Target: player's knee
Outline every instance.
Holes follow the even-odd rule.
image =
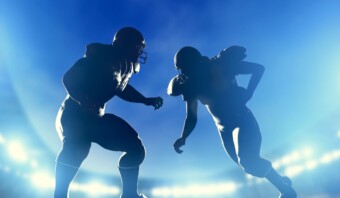
[[[263,178],[271,167],[271,163],[268,161],[260,157],[255,157],[253,158],[240,158],[240,164],[243,168],[245,172],[253,176],[259,177]]]
[[[254,160],[246,159],[240,159],[240,164],[243,168],[245,172],[251,175],[256,176],[258,177],[259,175],[257,168],[257,163],[254,163],[255,160],[253,159]]]
[[[138,166],[144,161],[145,155],[145,149],[141,141],[140,140],[134,144],[135,145],[126,150],[125,154],[120,158],[119,166],[122,167],[134,167]]]
[[[137,145],[136,146],[133,153],[134,153],[136,161],[136,164],[140,165],[144,160],[146,153],[145,148],[142,143],[143,142],[139,141],[140,143]]]

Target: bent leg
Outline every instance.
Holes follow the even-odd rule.
[[[114,151],[120,151],[124,152],[120,158],[118,166],[121,176],[123,187],[123,192],[122,197],[130,197],[128,198],[140,197],[137,192],[139,168],[139,166],[143,161],[145,157],[145,149],[141,141],[138,136],[137,132],[125,121],[117,116],[110,114],[105,114],[101,119],[100,123],[95,136],[93,136],[93,141],[97,143],[104,148]]]
[[[273,184],[282,194],[286,194],[286,197],[296,197],[296,193],[292,187],[286,183],[282,177],[273,169],[270,161],[263,159],[260,155],[260,150],[262,139],[259,127],[255,118],[252,112],[248,111],[242,118],[240,122],[240,128],[238,136],[238,140],[239,150],[238,155],[240,159],[240,163],[244,169],[246,173],[250,174],[257,177],[265,178]]]
[[[89,142],[82,142],[70,141],[66,138],[64,138],[63,146],[57,158],[55,173],[55,185],[54,198],[68,198],[68,192],[69,186],[72,181],[76,175],[80,166],[83,161],[88,155],[91,143]]]
[[[138,167],[143,161],[145,157],[145,149],[141,141],[138,136],[137,132],[125,121],[117,116],[110,114],[105,114],[100,120],[97,128],[96,128],[92,137],[92,141],[99,144],[101,146],[106,149],[114,151],[120,151],[124,152],[120,158],[119,163],[119,167],[124,168],[131,168]]]
[[[259,177],[264,177],[271,169],[271,162],[265,159],[261,158],[260,154],[260,150],[262,139],[259,127],[255,118],[252,113],[248,111],[241,117],[238,136],[237,141],[238,139],[238,158],[239,156],[241,166],[244,168],[245,172],[254,176]]]

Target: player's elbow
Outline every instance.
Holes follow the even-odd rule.
[[[263,65],[257,64],[256,63],[256,67],[253,68],[253,72],[252,73],[257,76],[260,76],[258,77],[262,76],[265,70],[265,67]]]
[[[262,65],[258,64],[257,67],[257,73],[259,73],[263,74],[265,70],[265,67]]]

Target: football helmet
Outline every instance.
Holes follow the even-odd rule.
[[[145,64],[147,60],[147,54],[144,50],[146,47],[146,43],[144,38],[142,34],[136,29],[132,27],[125,27],[119,30],[118,30],[114,36],[113,43],[118,43],[121,48],[125,49],[129,56],[136,56],[137,62],[141,64]],[[130,58],[135,58],[133,57],[132,57]]]

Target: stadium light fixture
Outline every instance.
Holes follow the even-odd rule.
[[[323,155],[320,159],[320,163],[324,164],[328,164],[335,160],[340,159],[340,149],[336,150],[335,150],[327,153]]]
[[[50,189],[54,188],[55,182],[54,183],[54,178],[48,172],[44,171],[38,171],[40,172],[36,172],[30,175],[30,179],[33,186],[40,189]]]
[[[231,194],[235,192],[242,185],[232,182],[225,182],[221,183],[199,184],[191,184],[187,186],[183,186],[179,187],[180,186],[168,187],[161,187],[155,188],[151,190],[151,193],[153,197],[192,197],[203,196],[208,197],[219,196],[223,196]]]
[[[27,162],[28,160],[28,155],[25,149],[20,142],[16,141],[11,141],[6,145],[8,154],[10,158],[18,162],[23,163]]]
[[[303,156],[306,158],[311,158],[313,156],[313,152],[314,152],[312,148],[311,147],[307,147],[303,149],[302,152]]]
[[[294,165],[296,166],[291,166],[286,169],[285,171],[285,175],[290,176],[288,177],[293,177],[299,174],[305,170],[303,169],[305,169],[303,165]]]
[[[82,192],[86,194],[91,197],[106,196],[113,196],[118,195],[120,194],[120,190],[118,187],[114,186],[109,186],[101,182],[97,181],[93,181],[85,184],[76,183],[72,183],[70,189],[71,191]]]
[[[305,168],[308,170],[312,170],[318,166],[318,161],[314,160],[310,160],[305,163]]]

